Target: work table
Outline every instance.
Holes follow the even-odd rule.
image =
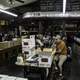
[[[0,51],[3,50],[16,46],[21,45],[21,39],[19,38],[15,39],[17,40],[7,41],[0,42]]]
[[[44,68],[50,68],[53,61],[53,58],[56,51],[56,49],[52,49],[52,48],[44,48],[42,52],[40,48],[37,49],[35,49],[35,53],[38,53],[39,54],[39,56],[42,56],[42,57],[46,55],[47,56],[47,58],[50,58],[49,65],[46,64],[46,62],[44,62],[42,64],[39,64],[39,63],[29,63],[24,61],[23,63],[18,63],[18,62],[16,62],[16,65],[18,65],[18,66],[32,66],[32,67],[44,67]],[[40,61],[40,59],[41,57],[39,57],[38,61]],[[46,65],[45,64],[46,64]]]
[[[37,74],[39,73],[41,76],[41,80],[46,80],[49,76],[51,73],[50,73],[52,69],[53,65],[53,63],[54,55],[56,51],[55,47],[54,49],[50,48],[44,48],[42,52],[40,48],[37,49],[36,48],[34,52],[36,53],[36,51],[39,55],[38,62],[33,63],[25,62],[25,61],[22,63],[15,62],[17,63],[15,64],[19,67],[22,67],[23,69],[24,77],[28,77],[26,76],[29,75],[31,73],[32,74],[32,75]],[[47,61],[43,61],[42,63],[42,58],[47,59],[49,59]],[[32,72],[34,73],[32,73],[30,72]],[[36,72],[37,72],[37,73],[36,74]]]
[[[7,64],[7,65],[12,63],[12,61],[11,57],[15,55],[16,56],[19,52],[20,51],[21,43],[21,39],[19,38],[11,41],[6,41],[0,42],[0,64],[3,65]],[[15,57],[15,58],[16,58],[17,57]]]

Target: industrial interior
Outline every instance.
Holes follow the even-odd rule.
[[[0,80],[80,80],[80,0],[0,0]]]

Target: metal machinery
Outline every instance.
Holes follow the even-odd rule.
[[[24,35],[22,37],[22,54],[26,55],[24,57],[24,58],[27,64],[29,63],[33,63],[31,65],[37,66],[40,67],[51,67],[52,62],[53,58],[53,53],[54,55],[56,50],[54,47],[54,49],[50,47],[46,47],[48,48],[44,47],[43,46],[43,50],[41,44],[40,46],[36,48],[36,41],[40,43],[42,44],[44,43],[40,42],[41,41],[40,40],[35,38],[35,35],[28,35],[28,32],[23,32]],[[36,63],[36,65],[33,64]],[[52,43],[52,45],[53,45],[53,44]],[[38,41],[38,40],[39,40],[39,41]]]
[[[22,36],[22,53],[25,54],[26,58],[30,57],[32,55],[32,51],[35,47],[35,35],[28,35],[27,32],[25,32],[23,33],[26,35]]]
[[[39,74],[41,70],[41,75],[43,76],[43,75],[45,76],[40,79],[43,80],[45,80],[42,78],[48,77],[49,71],[49,70],[52,66],[53,58],[56,51],[56,49],[54,48],[49,47],[47,48],[43,47],[43,50],[41,47],[44,45],[41,45],[43,42],[44,41],[40,42],[40,39],[36,39],[35,35],[27,35],[27,31],[26,33],[25,31],[24,36],[22,36],[22,54],[24,54],[25,55],[22,62],[22,58],[22,57],[19,56],[18,59],[20,59],[21,61],[17,60],[16,65],[20,66],[24,66],[24,71],[25,74],[26,71],[27,70],[29,70],[27,71],[27,74],[29,73],[29,74],[31,73],[29,72],[28,72],[29,71],[33,72],[35,73],[38,69]],[[40,45],[40,46],[39,45],[36,49],[36,40]],[[26,69],[25,68],[26,67],[28,67],[28,69]],[[34,68],[34,70],[32,69],[30,68]],[[24,75],[25,77],[26,74]],[[22,63],[19,63],[20,62]]]

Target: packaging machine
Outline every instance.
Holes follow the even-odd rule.
[[[25,57],[23,56],[18,56],[17,58],[16,65],[21,66],[24,68],[24,76],[25,78],[28,73],[30,74],[32,72],[34,75],[35,71],[39,72],[40,73],[39,71],[41,71],[41,75],[42,77],[43,75],[45,76],[40,79],[43,80],[45,79],[42,79],[48,77],[49,71],[50,68],[51,70],[52,66],[53,60],[55,52],[56,52],[56,48],[54,47],[55,48],[49,47],[47,48],[43,47],[43,50],[41,47],[44,45],[37,46],[37,49],[36,46],[36,40],[37,40],[40,38],[36,39],[35,36],[36,35],[31,35],[27,36],[28,35],[22,37],[22,54],[23,54],[27,55]],[[42,45],[43,43],[39,41]],[[37,70],[38,68],[38,71]],[[28,72],[29,71],[31,72]]]

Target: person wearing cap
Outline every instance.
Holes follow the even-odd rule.
[[[67,57],[67,48],[66,44],[62,39],[61,41],[61,37],[62,36],[58,35],[54,38],[56,39],[55,43],[56,41],[56,51],[55,58],[54,58],[56,61],[59,60],[58,64],[59,70],[60,68],[60,72],[59,76],[62,76],[62,66],[65,61],[66,61]],[[57,67],[56,66],[56,68],[57,68]]]

